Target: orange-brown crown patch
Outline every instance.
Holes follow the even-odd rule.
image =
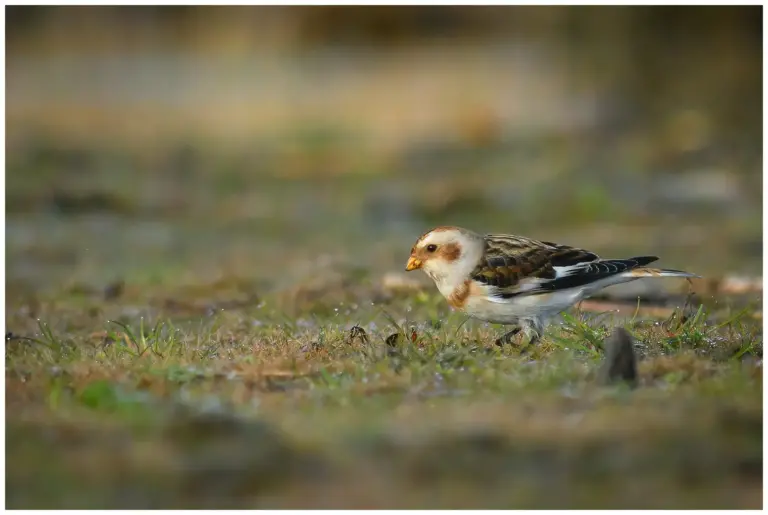
[[[455,230],[459,230],[459,228],[454,226],[440,226],[435,228],[434,228],[426,232],[419,237],[416,243],[417,244],[422,241],[425,237],[431,233],[436,232],[441,232]]]

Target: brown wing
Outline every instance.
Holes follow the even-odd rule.
[[[484,259],[472,273],[472,277],[479,282],[499,288],[500,293],[512,294],[526,290],[528,285],[554,280],[558,276],[554,267],[566,267],[593,262],[599,260],[598,255],[585,250],[548,242],[543,242],[516,236],[498,235],[487,235]]]

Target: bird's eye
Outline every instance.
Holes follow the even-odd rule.
[[[426,249],[428,252],[435,252],[437,249],[437,245],[433,244],[431,244],[427,246]]]

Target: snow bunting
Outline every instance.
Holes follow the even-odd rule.
[[[505,343],[522,330],[533,344],[538,340],[548,319],[604,287],[647,277],[673,277],[688,278],[700,276],[682,271],[645,267],[659,258],[652,256],[644,256],[625,259],[602,259],[594,252],[555,243],[535,240],[520,236],[496,234],[484,236],[463,228],[446,226],[436,228],[422,235],[412,248],[406,267],[407,271],[422,269],[431,278],[451,306],[483,321],[517,326],[496,342]]]

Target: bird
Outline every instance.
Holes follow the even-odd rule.
[[[451,306],[473,318],[492,323],[507,325],[514,327],[495,342],[499,345],[511,343],[513,337],[522,331],[531,345],[539,341],[547,324],[553,317],[605,287],[649,277],[699,278],[696,274],[678,270],[651,268],[646,266],[660,258],[653,256],[642,256],[625,259],[602,259],[594,252],[566,245],[509,234],[479,234],[468,229],[454,226],[439,226],[423,234],[412,247],[405,271],[421,269],[433,280],[439,291]]]

